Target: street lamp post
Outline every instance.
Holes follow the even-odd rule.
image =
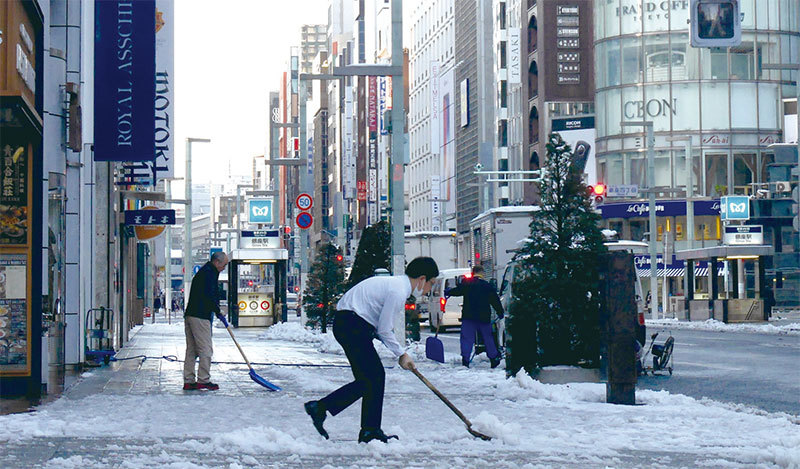
[[[172,295],[171,280],[172,282],[171,271],[171,253],[172,242],[171,229],[171,225],[166,225],[165,244],[165,309],[168,321],[168,324],[171,324],[171,315]],[[167,208],[171,207],[171,181],[183,180],[183,178],[172,178],[162,178],[165,183],[165,189]]]
[[[192,198],[191,175],[191,144],[196,142],[199,143],[210,143],[211,139],[201,138],[192,138],[186,138],[186,163],[185,186],[185,196],[186,202],[185,206],[184,229],[184,263],[183,267],[184,273],[184,308],[188,304],[189,290],[191,281],[192,269],[191,245],[192,215]]]
[[[657,238],[656,203],[655,180],[654,145],[653,121],[624,121],[619,124],[623,127],[637,126],[645,128],[646,134],[646,140],[648,171],[648,190],[649,231],[650,233],[649,239],[650,271],[650,295],[651,299],[650,306],[652,319],[657,319],[658,303],[657,256],[657,248],[656,244]]]

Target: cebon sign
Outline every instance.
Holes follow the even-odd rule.
[[[720,206],[720,212],[721,220],[748,220],[750,211],[750,199],[746,196],[726,196],[721,197]]]

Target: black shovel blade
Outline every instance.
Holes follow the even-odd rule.
[[[428,337],[426,340],[426,358],[442,363],[446,362],[445,361],[444,356],[443,345],[441,341],[437,338],[433,337]]]
[[[491,441],[492,438],[488,436],[474,430],[470,427],[467,427],[468,432],[472,435],[485,441]]]

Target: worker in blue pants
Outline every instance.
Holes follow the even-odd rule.
[[[491,363],[491,368],[496,368],[500,362],[500,354],[496,347],[492,333],[491,320],[491,307],[495,310],[501,320],[505,315],[498,295],[494,287],[488,282],[483,279],[484,271],[483,266],[477,265],[472,268],[472,278],[465,278],[460,284],[453,288],[445,291],[445,296],[463,296],[461,333],[460,338],[462,361],[463,366],[469,367],[471,354],[475,342],[476,334],[480,332],[486,347],[486,351]]]

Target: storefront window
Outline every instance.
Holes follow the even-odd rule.
[[[698,83],[677,83],[672,85],[673,110],[672,127],[672,131],[691,130],[695,130],[699,129],[700,124],[699,87]]]
[[[622,40],[622,84],[638,83],[642,81],[641,45],[641,38],[626,38]]]
[[[727,159],[728,155],[725,153],[712,153],[710,152],[705,154],[706,168],[706,186],[705,195],[716,197],[724,195],[727,187]]]
[[[734,154],[734,189],[736,194],[750,194],[752,187],[749,185],[754,182],[754,177],[757,171],[756,165],[757,163],[755,153],[749,153],[747,154]]]
[[[736,103],[731,112],[731,124],[732,128],[754,129],[758,127],[757,98],[757,85],[754,83],[731,83],[731,94],[734,98]]]
[[[702,108],[702,128],[705,130],[729,129],[729,100],[727,83],[704,83],[701,88]]]
[[[639,241],[643,240],[647,231],[647,220],[630,220],[630,239],[635,241]]]
[[[676,59],[670,57],[670,49],[667,34],[659,35],[645,37],[645,50],[646,82],[662,82],[669,81],[670,75],[670,65],[676,62],[682,65],[684,57],[681,55]],[[678,65],[673,72],[680,71],[681,65]]]

